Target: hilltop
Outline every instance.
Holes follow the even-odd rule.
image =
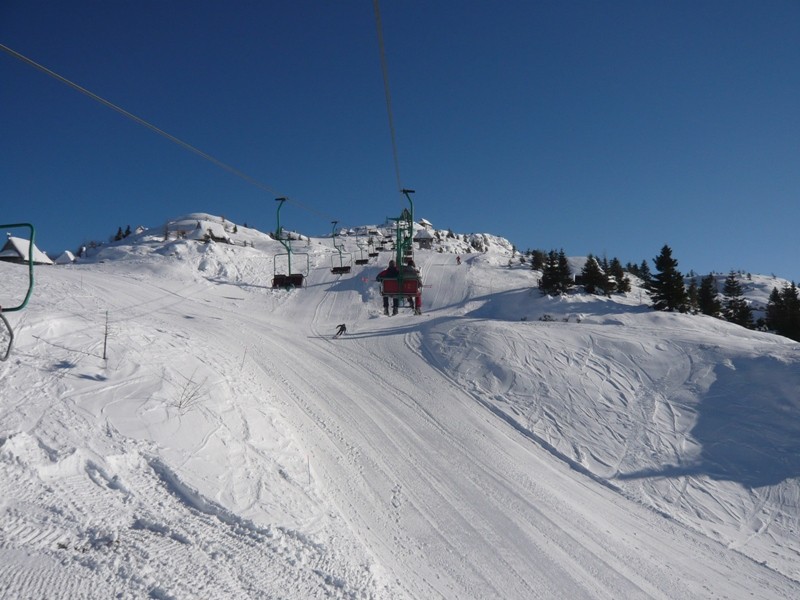
[[[0,366],[0,531],[0,588],[10,597],[35,598],[556,598],[771,598],[800,596],[800,416],[800,343],[708,317],[654,312],[638,282],[624,295],[547,297],[537,291],[538,273],[516,259],[509,241],[490,234],[453,235],[440,229],[430,250],[416,249],[415,260],[424,280],[423,313],[383,317],[375,277],[393,255],[387,249],[342,277],[330,272],[342,258],[330,239],[296,234],[294,261],[309,272],[301,289],[272,290],[271,279],[286,261],[284,246],[267,234],[199,212],[101,248],[74,265],[37,269],[35,294],[26,310],[8,315],[17,335],[12,356]],[[374,247],[392,232],[375,225],[344,232],[336,238],[346,254],[358,257],[372,234]],[[10,294],[24,287],[26,272],[17,265],[0,264]],[[753,274],[747,292],[755,303],[774,279]],[[338,323],[347,323],[347,335],[331,339]]]

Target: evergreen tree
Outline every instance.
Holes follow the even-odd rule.
[[[568,293],[574,284],[566,256],[563,249],[559,252],[552,250],[547,254],[547,258],[542,270],[543,274],[539,281],[539,288],[543,294],[552,295],[560,295]]]
[[[713,273],[703,278],[702,278],[698,293],[698,307],[701,313],[707,315],[715,317],[720,317],[722,308],[721,303],[718,298],[718,293],[715,279]]]
[[[124,238],[126,238],[131,235],[132,232],[131,231],[130,225],[128,225],[123,235]]]
[[[566,294],[574,287],[574,281],[568,262],[566,255],[562,248],[558,254],[558,275],[560,294]]]
[[[122,228],[120,226],[114,238],[114,241],[118,241],[122,240],[124,236]]]
[[[548,257],[547,253],[542,250],[533,250],[531,253],[531,268],[534,270],[543,270],[546,263]]]
[[[723,316],[729,321],[744,327],[753,328],[752,310],[743,296],[743,291],[735,272],[731,271],[727,277],[724,284],[723,293],[725,300],[723,306]]]
[[[766,326],[778,334],[800,342],[800,299],[796,285],[793,283],[789,286],[785,286],[781,292],[775,287],[770,296],[766,313]]]
[[[692,278],[690,285],[687,291],[688,305],[688,309],[692,314],[696,314],[699,310],[699,293],[696,278]]]
[[[614,278],[616,291],[620,293],[625,293],[631,291],[631,283],[630,278],[626,275],[621,263],[618,258],[613,258],[611,261],[609,274]]]
[[[556,295],[558,288],[558,256],[555,250],[551,250],[546,256],[545,262],[542,266],[542,275],[539,281],[539,288],[544,295]]]
[[[590,294],[594,294],[601,290],[605,290],[606,277],[595,257],[590,253],[581,271],[582,284],[585,292]]]
[[[766,324],[769,329],[781,334],[785,327],[786,319],[786,310],[784,302],[783,294],[779,291],[777,287],[774,287],[769,297],[766,312]]]
[[[653,261],[658,272],[652,278],[650,289],[651,297],[653,301],[652,307],[656,310],[669,311],[679,310],[684,313],[687,309],[688,299],[682,274],[677,269],[678,261],[672,257],[672,250],[668,245],[664,245],[659,255]]]

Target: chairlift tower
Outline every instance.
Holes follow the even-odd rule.
[[[423,284],[419,272],[414,265],[413,256],[413,202],[409,195],[415,191],[403,189],[403,193],[409,201],[410,209],[404,209],[399,217],[391,219],[396,225],[396,241],[395,246],[396,256],[395,263],[397,270],[397,275],[392,277],[385,277],[380,280],[380,292],[382,297],[402,301],[406,299],[412,302],[415,309],[415,314],[421,314],[421,295]]]

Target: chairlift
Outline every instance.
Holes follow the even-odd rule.
[[[359,258],[356,259],[355,262],[356,265],[365,265],[369,263],[369,256],[365,252],[365,244],[362,243],[358,243],[359,253]]]
[[[2,344],[4,348],[0,348],[0,361],[6,361],[9,357],[13,346],[14,336],[13,328],[4,314],[21,310],[25,308],[32,294],[34,283],[34,249],[35,231],[33,225],[26,223],[17,223],[15,224],[0,224],[0,230],[18,228],[26,228],[29,230],[28,245],[28,257],[25,263],[28,267],[28,283],[27,290],[24,297],[18,305],[10,307],[6,307],[0,306],[0,321],[2,321],[3,326],[8,332],[8,337],[7,346],[5,340]]]
[[[337,246],[336,241],[336,225],[339,221],[332,221],[333,227],[333,241],[334,247],[338,252],[338,257],[334,255],[332,258],[332,264],[331,273],[338,275],[350,273],[352,259],[348,253],[343,253],[342,246]]]
[[[303,287],[306,277],[310,271],[310,257],[308,253],[296,253],[292,251],[291,244],[291,240],[288,236],[284,238],[282,228],[280,224],[280,211],[283,204],[288,199],[283,197],[275,199],[279,203],[277,211],[277,221],[276,238],[287,251],[273,256],[273,272],[272,287],[280,289],[291,289],[299,287]],[[292,272],[292,259],[293,255],[306,256],[306,267],[305,272]],[[278,257],[287,257],[287,273],[278,273]]]
[[[300,273],[295,273],[293,274],[275,274],[273,277],[272,284],[272,288],[291,289],[304,286],[304,275]]]
[[[367,255],[369,259],[374,258],[379,256],[379,252],[375,245],[375,239],[371,234],[368,239],[367,246]]]
[[[404,209],[400,217],[391,220],[396,221],[396,239],[395,243],[397,275],[393,277],[385,277],[380,280],[380,293],[383,298],[393,298],[393,305],[397,300],[408,299],[415,307],[415,314],[421,314],[421,295],[423,284],[419,273],[413,265],[413,243],[412,239],[413,229],[413,203],[410,197],[413,190],[404,190],[403,191],[411,206],[411,210]]]

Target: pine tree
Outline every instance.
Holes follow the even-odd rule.
[[[595,257],[590,253],[581,271],[581,278],[584,291],[590,294],[596,294],[598,289],[603,290],[606,277]]]
[[[776,286],[774,287],[769,297],[766,312],[766,324],[769,329],[781,334],[785,327],[786,319],[786,309],[783,296]]]
[[[696,314],[699,310],[699,293],[696,278],[692,278],[690,285],[687,291],[688,305],[688,309],[692,314]]]
[[[558,254],[558,277],[560,294],[566,294],[574,287],[574,281],[568,262],[566,255],[562,248]]]
[[[542,250],[531,250],[531,266],[532,270],[542,270],[546,263],[548,257],[547,253]]]
[[[626,275],[621,263],[616,257],[611,260],[609,274],[614,278],[616,291],[620,293],[628,293],[631,289],[631,283],[630,278]]]
[[[574,284],[565,253],[562,249],[559,253],[552,249],[547,255],[546,261],[542,268],[543,274],[539,281],[539,288],[543,294],[550,295],[562,295],[568,293]]]
[[[742,287],[738,280],[735,272],[731,271],[727,277],[724,284],[723,293],[725,300],[723,306],[723,314],[726,320],[744,327],[753,328],[752,310],[743,296],[743,292]]]
[[[653,261],[658,272],[653,276],[650,287],[651,297],[653,301],[652,307],[656,310],[669,311],[679,310],[686,313],[688,299],[682,274],[677,269],[678,261],[672,257],[672,250],[668,245],[664,245],[659,255]]]
[[[721,303],[718,298],[718,293],[715,278],[712,273],[707,276],[702,278],[698,293],[698,307],[701,313],[707,315],[715,317],[720,317],[722,308]]]
[[[542,266],[542,275],[539,281],[539,288],[544,295],[556,295],[558,292],[558,256],[555,250],[551,250],[546,256],[545,262]]]
[[[123,233],[121,226],[120,226],[114,238],[114,241],[118,241],[122,240],[124,236]]]
[[[785,286],[781,292],[774,287],[768,302],[766,314],[766,326],[778,334],[800,342],[800,299],[796,285],[792,282],[791,286]]]
[[[785,326],[786,336],[800,342],[800,298],[798,294],[798,290],[794,282],[789,286],[785,287],[783,291],[783,300],[786,312],[787,321]]]
[[[126,229],[123,235],[124,238],[126,238],[131,235],[132,232],[131,231],[130,225],[127,225]]]

